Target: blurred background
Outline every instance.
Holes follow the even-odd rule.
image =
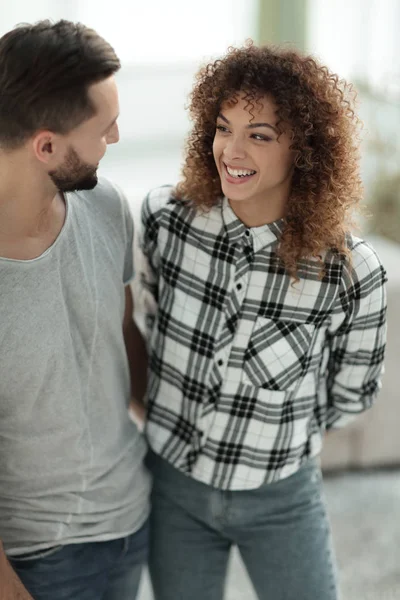
[[[400,311],[395,309],[400,299],[400,0],[203,0],[199,2],[186,0],[29,0],[0,1],[0,36],[20,22],[33,22],[44,18],[80,21],[94,28],[114,46],[122,61],[122,68],[118,76],[121,110],[119,122],[121,139],[118,145],[109,147],[100,171],[118,183],[127,194],[133,213],[137,216],[142,198],[148,190],[161,184],[176,183],[180,173],[184,140],[190,126],[185,109],[196,71],[201,65],[224,53],[229,45],[240,45],[250,38],[257,43],[286,43],[313,54],[339,75],[353,82],[359,93],[359,113],[364,123],[362,150],[362,170],[365,187],[365,198],[371,217],[362,221],[362,235],[375,246],[388,272],[389,326],[386,372],[381,396],[375,407],[347,429],[328,435],[323,456],[326,493],[340,569],[344,600],[400,599],[400,418],[397,367],[400,357]],[[227,600],[256,598],[238,557],[233,553],[226,595]],[[140,600],[150,600],[151,593],[147,577],[142,587]]]

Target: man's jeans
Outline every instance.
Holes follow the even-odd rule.
[[[318,460],[309,460],[297,473],[285,479],[247,491],[224,491],[205,485],[186,476],[160,458],[150,453],[147,463],[154,475],[154,481],[150,527],[150,549],[149,566],[156,600],[222,600],[230,550],[233,544],[237,546],[258,598],[262,600],[337,600],[336,580],[329,528],[322,492],[322,479]]]
[[[66,545],[22,557],[8,559],[34,600],[135,600],[139,585],[143,566],[147,560],[148,542],[148,524],[146,523],[140,530],[125,538],[109,541]]]

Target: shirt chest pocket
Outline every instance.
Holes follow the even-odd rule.
[[[300,378],[308,371],[312,342],[315,330],[315,325],[298,322],[268,319],[264,317],[258,317],[244,356],[244,378],[245,382],[264,389],[286,391],[292,390],[297,384]]]

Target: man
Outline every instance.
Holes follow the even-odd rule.
[[[54,24],[47,21],[18,27],[0,38],[0,353],[0,599],[27,599],[122,600],[135,597],[146,555],[149,477],[142,464],[146,444],[127,414],[131,394],[141,397],[141,381],[130,377],[128,363],[142,373],[144,353],[136,353],[142,341],[132,319],[132,300],[129,283],[133,275],[132,256],[133,224],[126,200],[110,182],[97,179],[96,170],[109,144],[118,142],[118,96],[114,75],[121,65],[112,47],[92,30],[63,20]]]

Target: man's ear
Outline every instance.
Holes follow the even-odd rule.
[[[37,132],[32,139],[32,145],[35,156],[41,162],[47,164],[51,164],[60,158],[56,155],[60,153],[60,142],[59,137],[49,130]]]

